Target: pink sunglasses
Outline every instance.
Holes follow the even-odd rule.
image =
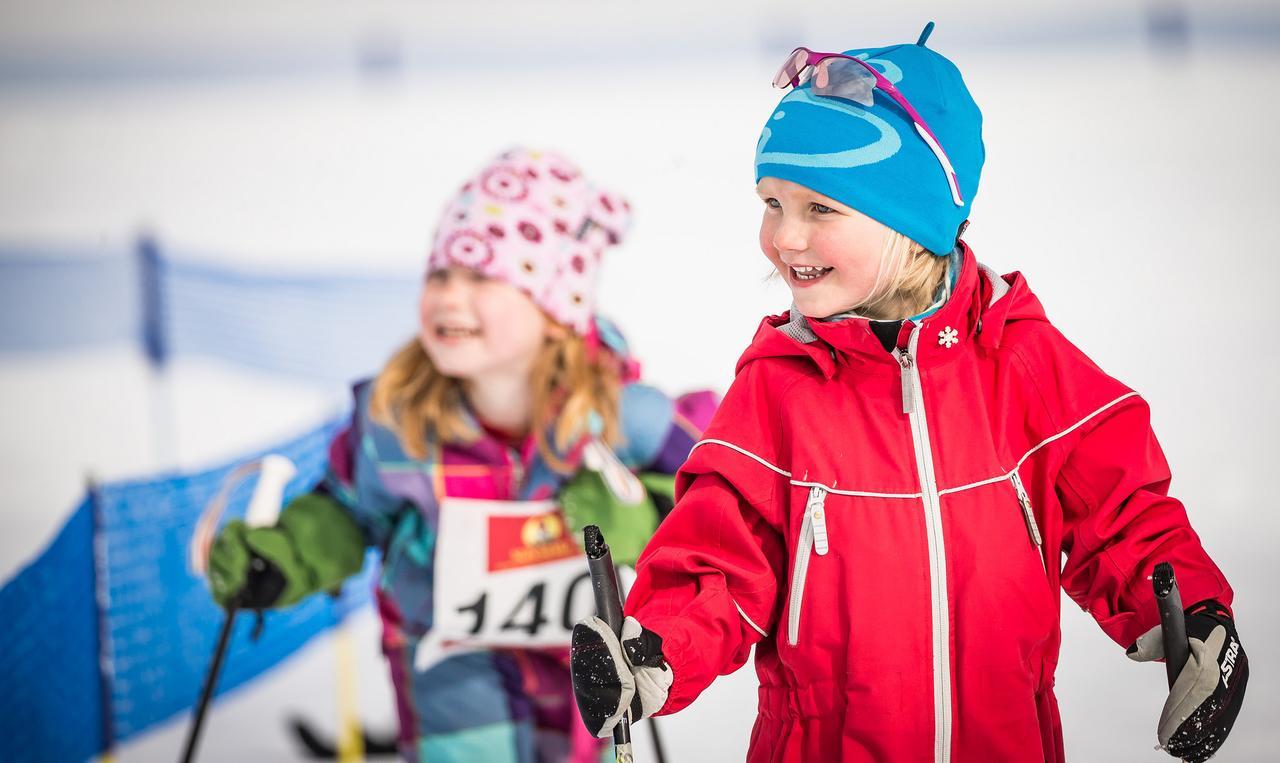
[[[773,85],[778,88],[797,87],[805,81],[811,81],[814,95],[850,100],[868,107],[873,105],[873,89],[879,89],[895,101],[910,117],[918,133],[930,148],[944,171],[954,203],[958,206],[964,206],[955,171],[935,134],[898,88],[871,65],[860,59],[838,53],[815,52],[800,46],[790,54],[775,74]]]

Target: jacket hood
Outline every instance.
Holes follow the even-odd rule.
[[[919,324],[921,333],[917,354],[930,362],[944,362],[954,355],[954,349],[972,345],[981,348],[998,348],[1008,324],[1021,320],[1048,321],[1042,306],[1020,271],[1001,276],[978,262],[967,244],[960,242],[962,253],[961,272],[950,299],[935,313],[920,321],[904,320],[899,336],[899,347],[904,347],[912,330]],[[831,322],[813,320],[792,311],[763,318],[750,346],[738,360],[736,371],[740,372],[750,362],[761,359],[794,357],[807,358],[827,377],[832,376],[840,359],[897,364],[870,329],[870,319],[854,317]],[[924,341],[936,334],[938,341]]]

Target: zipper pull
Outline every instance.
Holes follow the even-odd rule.
[[[1042,546],[1042,537],[1036,521],[1031,503],[1028,495],[1018,474],[1015,470],[1011,475],[1011,480],[1024,516],[1029,536],[1036,547]]]
[[[815,486],[811,488],[806,510],[809,516],[813,535],[815,552],[819,555],[827,555],[829,548],[827,529],[825,518],[825,502],[826,492],[822,487]]]
[[[911,414],[914,410],[914,399],[912,393],[912,386],[909,379],[914,363],[913,359],[908,351],[895,350],[895,354],[901,369],[901,379],[903,406],[903,414]]]

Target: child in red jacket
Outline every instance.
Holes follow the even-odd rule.
[[[1249,668],[1229,611],[1233,592],[1192,531],[1181,503],[1167,494],[1170,474],[1141,397],[1102,371],[1053,327],[1021,274],[1000,276],[981,266],[961,239],[984,159],[980,113],[954,64],[924,46],[931,24],[917,44],[828,54],[798,49],[783,63],[774,84],[790,90],[771,114],[756,150],[757,190],[764,204],[760,247],[793,292],[792,310],[763,320],[717,415],[678,475],[679,502],[641,556],[620,640],[597,618],[576,627],[572,663],[578,705],[590,730],[605,737],[627,710],[633,718],[675,712],[691,702],[715,677],[741,667],[753,646],[761,688],[749,761],[886,760],[934,761],[1063,760],[1061,725],[1052,687],[1060,640],[1058,589],[1062,588],[1138,661],[1163,656],[1150,574],[1157,562],[1172,562],[1182,589],[1191,656],[1171,690],[1158,726],[1158,741],[1174,756],[1204,761],[1222,745],[1242,702]]]

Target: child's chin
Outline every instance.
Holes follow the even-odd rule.
[[[816,319],[824,319],[841,311],[839,307],[833,307],[825,300],[820,300],[802,297],[796,297],[794,300],[795,308],[803,315],[807,318]]]
[[[479,375],[479,373],[468,368],[460,366],[453,366],[437,364],[436,371],[442,375],[460,381],[466,381]]]
[[[470,357],[471,353],[459,352],[454,348],[439,348],[427,347],[427,353],[436,371],[446,376],[461,379],[470,378],[480,373],[484,364],[480,358]]]

